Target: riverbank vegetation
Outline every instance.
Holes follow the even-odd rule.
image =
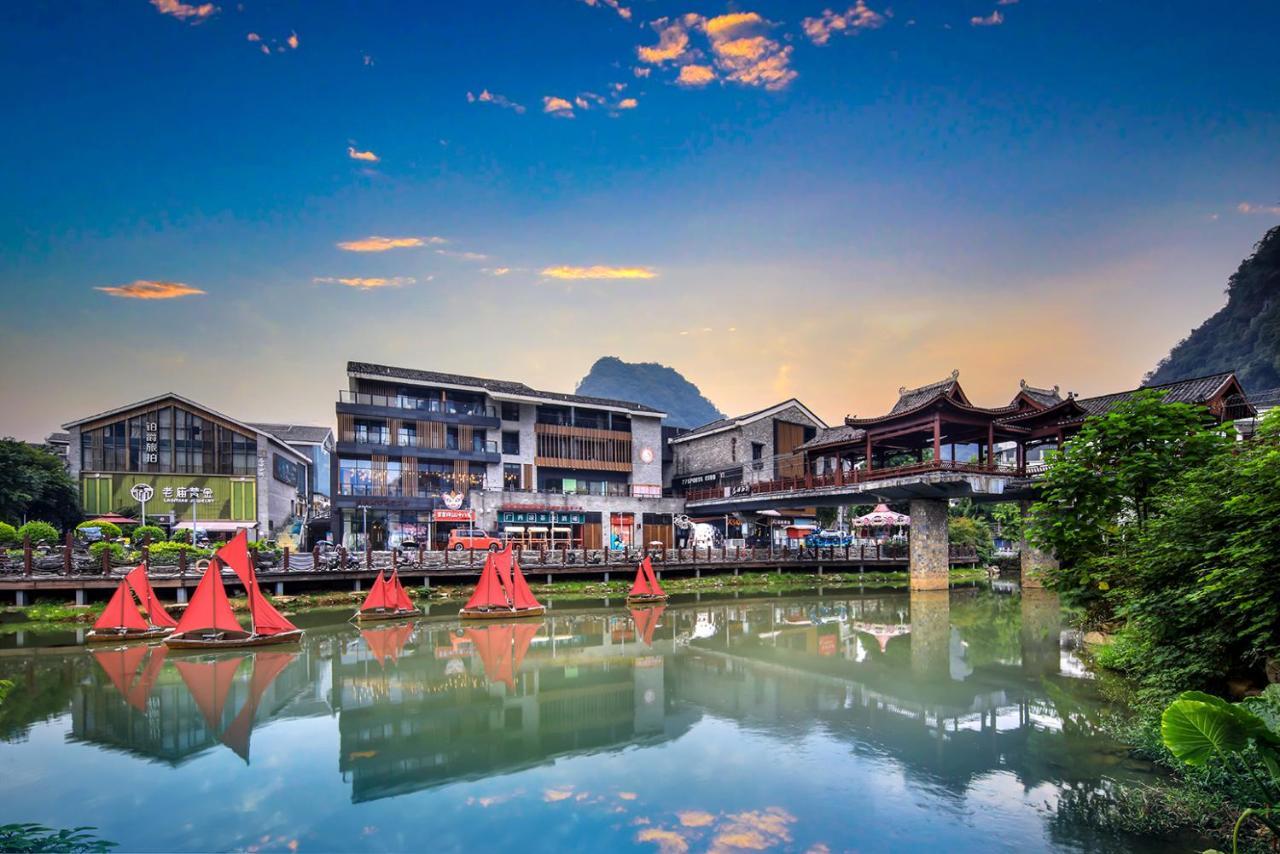
[[[1103,417],[1090,419],[1066,448],[1051,459],[1043,484],[1042,499],[1031,508],[1030,539],[1059,556],[1061,567],[1047,572],[1045,582],[1082,611],[1084,628],[1099,631],[1107,642],[1096,649],[1096,663],[1131,680],[1128,700],[1135,713],[1123,735],[1142,752],[1176,770],[1183,783],[1241,809],[1267,809],[1254,777],[1237,758],[1212,757],[1190,766],[1176,758],[1161,733],[1160,716],[1182,691],[1196,691],[1219,697],[1258,695],[1269,681],[1280,681],[1280,574],[1275,569],[1280,550],[1280,412],[1270,413],[1250,440],[1238,441],[1234,429],[1207,422],[1202,408],[1163,401],[1157,391],[1141,393]]]

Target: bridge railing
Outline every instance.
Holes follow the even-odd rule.
[[[706,500],[840,487],[923,473],[948,472],[979,474],[998,474],[1017,477],[1028,476],[1031,467],[1011,463],[993,462],[989,464],[969,461],[933,460],[924,462],[867,469],[837,470],[818,474],[810,473],[800,476],[717,487],[712,487],[686,491],[686,501]]]

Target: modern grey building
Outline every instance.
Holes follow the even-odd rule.
[[[358,362],[348,363],[348,388],[340,391],[336,406],[338,429],[332,492],[334,540],[349,546],[395,547],[407,542],[439,548],[445,545],[451,529],[476,527],[531,543],[596,548],[672,540],[672,517],[683,503],[662,496],[662,413],[639,403],[536,390],[522,383]]]

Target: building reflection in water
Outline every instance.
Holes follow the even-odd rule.
[[[345,625],[309,630],[301,651],[165,658],[164,647],[95,651],[92,673],[73,690],[71,738],[177,765],[223,744],[249,762],[253,727],[288,716],[336,715],[340,747],[336,765],[358,802],[526,768],[569,755],[658,743],[684,735],[706,714],[790,736],[799,727],[817,727],[854,749],[873,747],[898,760],[909,774],[962,789],[976,774],[1011,767],[1027,787],[1089,765],[1078,756],[1061,761],[1081,744],[1078,734],[1094,736],[1088,705],[1072,700],[1081,681],[1063,666],[1058,603],[1052,594],[1030,590],[1020,598],[975,591],[920,591],[788,599],[705,601],[644,609],[558,608],[542,620],[469,626],[441,618],[354,629]]]

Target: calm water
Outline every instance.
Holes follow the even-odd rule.
[[[1099,706],[1092,681],[1061,642],[1058,606],[1052,597],[961,590],[929,594],[841,591],[792,597],[691,601],[645,612],[561,603],[545,621],[466,628],[437,611],[416,622],[356,629],[336,614],[313,615],[301,648],[210,656],[47,647],[4,650],[0,673],[18,684],[0,709],[0,820],[95,826],[124,850],[346,850],[627,849],[668,852],[716,850],[1144,850],[1144,840],[1094,834],[1062,806],[1090,799],[1111,780],[1142,779],[1147,772],[1095,731]]]

